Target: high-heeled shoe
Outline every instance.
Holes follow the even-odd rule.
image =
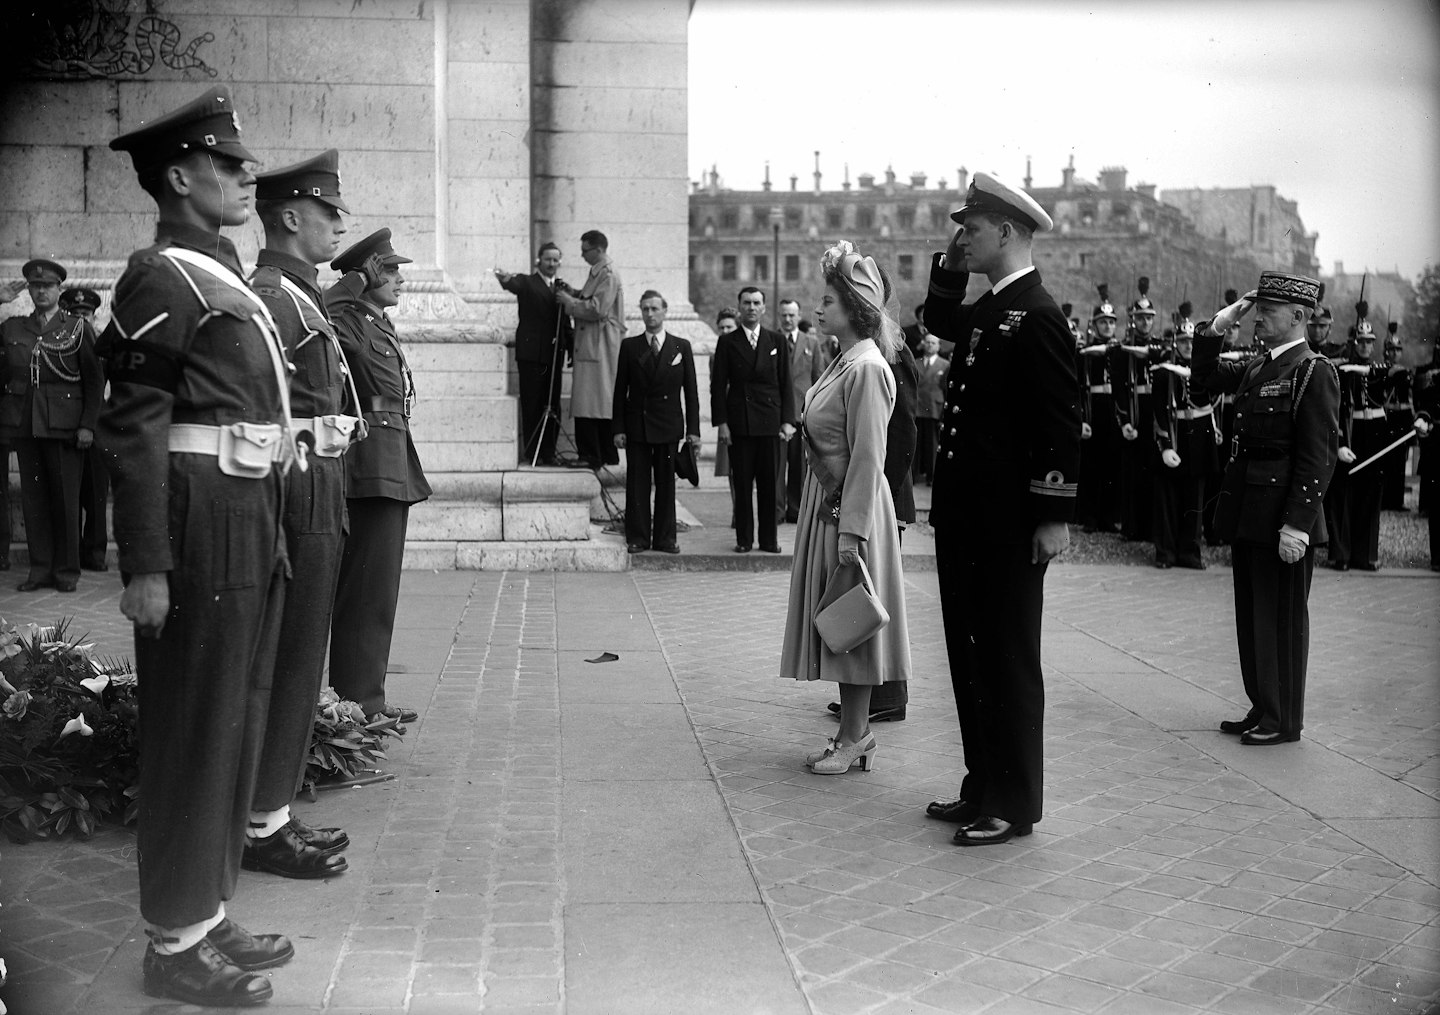
[[[869,733],[862,739],[852,744],[841,746],[837,744],[828,749],[823,756],[810,764],[811,770],[816,774],[843,774],[858,764],[863,772],[873,768],[873,759],[877,746],[873,733]]]
[[[834,737],[826,740],[826,746],[822,750],[809,753],[806,757],[805,761],[807,766],[812,765],[826,756],[835,748],[835,742]]]

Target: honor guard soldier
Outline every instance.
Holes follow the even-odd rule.
[[[1323,304],[1325,287],[1322,282],[1320,297],[1321,301],[1312,312],[1307,327],[1307,342],[1312,350],[1332,359],[1340,357],[1343,353],[1343,343],[1332,342],[1331,337],[1333,315],[1329,308]]]
[[[1384,392],[1384,407],[1388,426],[1386,445],[1406,434],[1413,428],[1415,417],[1413,395],[1414,373],[1401,363],[1403,344],[1398,332],[1398,322],[1389,321],[1382,354],[1385,371]],[[1409,469],[1410,446],[1404,445],[1389,453],[1381,462],[1384,466],[1381,509],[1401,511],[1407,510],[1405,503],[1406,480]]]
[[[417,721],[418,712],[388,703],[385,689],[410,506],[427,499],[431,493],[409,431],[415,396],[414,380],[403,349],[386,311],[397,304],[404,281],[399,265],[412,262],[394,251],[389,228],[381,228],[341,253],[330,265],[344,274],[324,295],[351,373],[369,436],[344,456],[349,530],[341,560],[330,641],[330,684],[342,698],[358,702],[371,722],[387,717],[401,724]]]
[[[1419,432],[1420,457],[1417,469],[1420,479],[1417,503],[1418,510],[1426,514],[1429,541],[1430,567],[1432,571],[1440,571],[1440,561],[1437,557],[1437,550],[1440,546],[1440,511],[1437,507],[1436,497],[1440,492],[1440,437],[1435,436],[1435,423],[1440,420],[1440,337],[1432,342],[1432,354],[1430,363],[1416,370],[1415,385],[1416,428]]]
[[[1186,302],[1177,321],[1174,350],[1151,368],[1154,439],[1159,451],[1160,466],[1156,469],[1153,526],[1156,567],[1167,568],[1174,566],[1205,570],[1200,544],[1206,481],[1216,473],[1218,433],[1214,423],[1210,393],[1191,384],[1191,356],[1195,329]]]
[[[82,569],[100,572],[107,571],[108,534],[107,511],[109,496],[109,484],[102,453],[98,445],[92,443],[84,458],[80,486],[79,501],[81,516],[80,546],[80,565]],[[60,309],[79,317],[95,328],[95,316],[103,303],[98,293],[89,288],[69,288],[60,294]],[[103,357],[97,349],[97,358],[100,362],[103,388]]]
[[[1149,540],[1153,490],[1153,452],[1145,436],[1153,413],[1148,365],[1152,356],[1151,343],[1160,336],[1154,335],[1155,309],[1148,296],[1149,278],[1142,276],[1138,281],[1139,296],[1129,307],[1130,325],[1126,342],[1108,348],[1107,357],[1114,401],[1121,437],[1118,453],[1118,489],[1121,535],[1125,540]]]
[[[1214,394],[1212,401],[1217,415],[1216,421],[1221,435],[1218,451],[1218,475],[1223,475],[1229,457],[1234,431],[1234,394],[1227,392]],[[1240,323],[1236,321],[1226,330],[1220,354],[1221,362],[1239,364],[1250,360],[1249,344],[1242,341]],[[1208,545],[1222,545],[1222,540],[1213,527],[1216,502],[1216,484],[1207,484],[1203,525],[1205,539]],[[1232,288],[1224,291],[1224,302],[1227,307],[1239,301],[1239,292]]]
[[[1221,732],[1240,735],[1242,745],[1275,745],[1300,739],[1309,646],[1308,598],[1316,549],[1327,540],[1322,500],[1337,459],[1339,380],[1330,362],[1307,347],[1305,325],[1318,296],[1319,282],[1302,276],[1269,271],[1262,273],[1257,288],[1197,328],[1192,382],[1214,394],[1227,390],[1237,395],[1234,444],[1219,495],[1216,524],[1221,536],[1232,545],[1234,601],[1241,675],[1251,706],[1244,718],[1220,723]],[[1221,335],[1253,308],[1256,312],[1255,336],[1267,346],[1266,354],[1243,363],[1220,360]]]
[[[1074,517],[1081,441],[1074,344],[1065,319],[1033,266],[1033,233],[1052,229],[1052,219],[1031,196],[984,173],[976,173],[962,208],[951,216],[962,226],[933,265],[925,318],[933,333],[956,341],[936,464],[931,511],[947,650],[967,770],[958,798],[931,802],[926,815],[961,825],[953,841],[962,846],[997,844],[1029,834],[1042,815],[1044,690],[1041,657],[1042,588],[1049,561],[1069,545],[1068,522]],[[969,272],[986,275],[991,287],[974,305],[962,305]]]
[[[100,421],[100,439],[114,489],[114,529],[125,590],[119,606],[135,627],[140,756],[138,850],[141,908],[150,940],[143,962],[145,993],[203,1005],[261,1005],[273,994],[269,980],[255,972],[290,960],[294,946],[280,935],[251,935],[226,917],[224,906],[236,885],[267,715],[287,563],[280,523],[283,475],[296,455],[289,431],[288,369],[266,307],[246,285],[234,247],[219,231],[248,221],[253,181],[229,91],[215,86],[194,101],[110,142],[113,149],[130,153],[140,184],[158,204],[156,244],[132,254],[116,286],[106,339],[111,397]]]
[[[1099,300],[1092,310],[1090,339],[1080,351],[1077,361],[1082,413],[1080,481],[1077,502],[1077,518],[1085,532],[1116,532],[1120,526],[1119,477],[1122,436],[1109,372],[1110,351],[1119,345],[1116,314],[1108,293],[1108,284],[1097,286]]]
[[[1378,461],[1351,476],[1351,468],[1382,449],[1387,442],[1388,427],[1384,406],[1386,373],[1372,360],[1375,340],[1373,327],[1368,320],[1368,304],[1363,300],[1356,303],[1357,320],[1344,361],[1339,366],[1341,401],[1339,460],[1327,505],[1327,525],[1330,529],[1329,568],[1342,571],[1352,568],[1369,571],[1378,571],[1380,510],[1383,471]]]
[[[0,358],[0,442],[14,446],[20,471],[22,506],[30,564],[27,578],[16,587],[23,592],[52,587],[61,592],[75,592],[80,571],[80,490],[85,458],[93,442],[102,400],[103,374],[95,353],[95,336],[88,322],[59,308],[60,286],[67,276],[65,268],[52,260],[32,259],[22,267],[34,308],[29,316],[8,318],[0,326],[3,354]]]
[[[341,214],[350,211],[341,198],[337,151],[332,149],[313,158],[256,176],[256,207],[266,238],[250,283],[270,312],[291,365],[291,428],[307,453],[307,469],[291,469],[286,479],[284,532],[291,571],[280,628],[283,651],[276,657],[267,727],[242,863],[244,867],[294,878],[318,878],[344,872],[348,865],[341,853],[350,843],[347,834],[337,828],[310,828],[289,811],[303,777],[317,701],[322,687],[332,608],[344,540],[345,474],[341,457],[362,434],[357,400],[334,329],[325,312],[315,267],[334,257],[345,229]]]

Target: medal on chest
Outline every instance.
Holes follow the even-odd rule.
[[[965,361],[967,367],[974,364],[977,349],[983,334],[982,329],[976,328],[972,330],[969,346],[969,352]]]

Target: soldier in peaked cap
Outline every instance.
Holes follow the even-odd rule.
[[[101,308],[102,301],[98,293],[92,289],[84,288],[67,288],[60,293],[59,304],[60,309],[76,316],[80,316],[93,323],[94,314]]]
[[[247,286],[234,247],[219,231],[248,221],[253,183],[228,89],[217,86],[190,103],[110,142],[113,149],[130,152],[141,186],[157,201],[157,242],[133,254],[116,286],[106,343],[111,396],[98,433],[114,489],[114,528],[125,587],[120,609],[134,624],[140,699],[140,781],[138,843],[141,907],[150,940],[143,962],[145,992],[202,1005],[263,1004],[273,993],[268,979],[254,971],[288,962],[294,947],[283,935],[251,935],[226,917],[224,905],[236,886],[267,716],[287,561],[280,521],[283,473],[292,461],[287,363],[265,306]]]
[[[1181,308],[1173,349],[1166,350],[1150,368],[1153,389],[1151,431],[1146,440],[1157,449],[1159,462],[1155,469],[1152,517],[1156,567],[1167,568],[1173,565],[1199,570],[1205,569],[1200,546],[1205,485],[1217,471],[1215,422],[1211,394],[1191,383],[1194,324],[1188,318],[1191,306],[1187,301]]]
[[[1400,361],[1403,350],[1398,321],[1389,321],[1382,351],[1384,369],[1384,404],[1387,426],[1386,445],[1410,432],[1416,417],[1413,394],[1414,372]],[[1408,511],[1405,503],[1406,479],[1409,468],[1411,446],[1404,446],[1391,452],[1376,465],[1383,465],[1382,510]]]
[[[1385,406],[1386,371],[1373,357],[1376,334],[1368,318],[1368,304],[1363,300],[1356,303],[1356,324],[1350,331],[1351,339],[1338,366],[1341,387],[1339,460],[1326,503],[1326,522],[1330,538],[1328,566],[1335,570],[1378,570],[1379,536],[1383,474],[1380,461],[1352,475],[1353,466],[1381,450],[1387,442],[1388,427]]]
[[[88,322],[59,308],[60,286],[67,276],[64,267],[53,261],[35,258],[22,266],[34,309],[29,316],[8,318],[0,327],[3,354],[0,358],[0,440],[13,445],[20,470],[22,503],[30,561],[28,577],[16,587],[20,592],[52,587],[61,592],[75,592],[81,564],[79,515],[80,487],[85,458],[92,444],[102,399],[103,377],[94,347],[95,337]]]
[[[410,505],[427,499],[431,492],[414,446],[409,423],[415,396],[413,378],[398,335],[385,311],[397,305],[404,280],[399,266],[411,260],[394,251],[389,228],[382,228],[342,252],[331,264],[344,275],[324,295],[352,376],[369,436],[344,457],[349,530],[341,560],[330,642],[330,683],[340,697],[358,702],[372,722],[387,718],[403,724],[418,720],[418,712],[388,703],[385,688]]]
[[[107,571],[108,525],[106,514],[109,497],[109,485],[102,453],[98,445],[93,444],[85,453],[80,484],[79,499],[81,517],[80,548],[80,565],[82,569],[100,572]],[[68,288],[60,294],[60,309],[79,317],[95,328],[95,315],[102,305],[101,297],[96,291],[86,288]]]
[[[1121,513],[1119,498],[1119,459],[1122,441],[1108,362],[1110,349],[1119,345],[1116,311],[1109,298],[1108,284],[1097,286],[1098,301],[1093,307],[1089,340],[1079,353],[1077,367],[1081,392],[1082,417],[1080,483],[1077,501],[1077,519],[1086,531],[1114,532],[1118,529]]]
[[[1258,288],[1220,311],[1214,319],[1196,327],[1192,382],[1214,394],[1227,391],[1235,393],[1235,429],[1232,452],[1217,500],[1216,528],[1232,546],[1235,615],[1242,678],[1251,706],[1244,719],[1221,722],[1221,732],[1240,735],[1242,745],[1272,745],[1300,739],[1309,643],[1308,600],[1316,549],[1327,537],[1322,501],[1338,456],[1339,377],[1330,362],[1307,347],[1305,325],[1318,297],[1319,282],[1303,276],[1270,271],[1261,274]],[[1252,309],[1256,310],[1255,337],[1266,344],[1267,352],[1244,363],[1220,360],[1224,332]]]
[[[957,799],[933,801],[926,814],[961,825],[953,841],[962,846],[996,844],[1030,833],[1042,810],[1043,680],[1040,661],[1042,588],[1049,560],[1069,546],[1068,522],[1074,517],[1080,460],[1081,428],[1074,345],[1067,322],[1033,265],[1032,234],[1053,228],[1051,217],[1028,195],[985,173],[976,173],[963,207],[951,217],[961,225],[947,250],[934,259],[924,318],[934,334],[957,342],[949,378],[936,461],[930,520],[935,529],[943,622],[967,772]],[[970,273],[985,275],[991,286],[974,305],[962,303]]]
[[[243,867],[293,878],[320,878],[345,872],[348,836],[339,828],[312,828],[291,814],[290,806],[300,786],[322,682],[332,608],[344,538],[345,478],[342,456],[362,433],[357,397],[317,282],[316,266],[332,259],[346,230],[340,213],[349,211],[340,196],[339,155],[334,148],[315,157],[256,176],[257,212],[265,233],[265,246],[259,251],[251,285],[271,314],[293,369],[290,391],[293,430],[307,449],[307,470],[292,469],[286,478],[284,532],[291,569],[280,629],[283,652],[277,653],[271,689],[270,709],[242,860]]]

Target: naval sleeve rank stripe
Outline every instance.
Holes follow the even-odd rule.
[[[1048,479],[1044,480],[1032,479],[1029,486],[1029,491],[1033,494],[1058,497],[1076,497],[1079,483],[1052,482]]]

